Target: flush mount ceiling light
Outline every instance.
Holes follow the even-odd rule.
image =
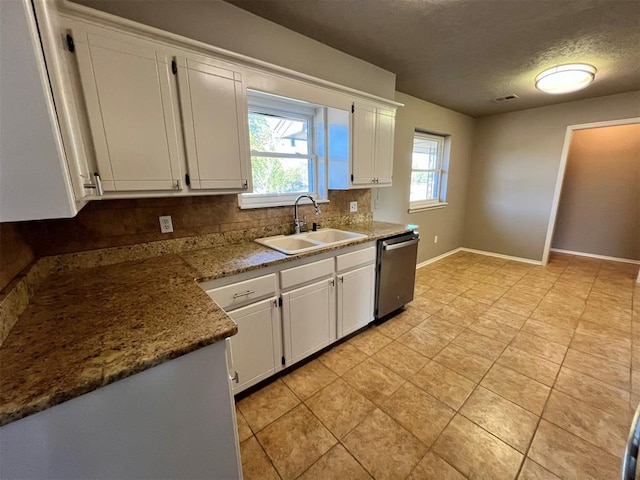
[[[590,84],[595,78],[596,68],[587,64],[568,64],[553,67],[542,72],[536,76],[535,81],[536,88],[544,92],[552,94],[559,94],[573,92],[584,88]]]

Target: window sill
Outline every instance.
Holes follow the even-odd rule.
[[[241,210],[249,209],[266,208],[289,206],[294,206],[295,202],[295,198],[293,199],[270,200],[266,199],[263,201],[257,201],[249,203],[243,203],[239,198],[238,205]],[[327,199],[317,198],[314,196],[316,203],[321,204],[329,203],[330,201]],[[311,201],[307,198],[303,198],[299,203],[299,205],[310,205]]]
[[[418,205],[411,207],[408,209],[408,213],[415,213],[424,211],[440,209],[444,208],[449,204],[446,202],[437,202],[439,203],[435,203],[426,205],[418,206]]]

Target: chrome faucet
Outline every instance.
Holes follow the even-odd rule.
[[[315,200],[311,195],[304,194],[298,196],[295,201],[294,206],[294,224],[295,234],[301,233],[301,228],[307,223],[298,219],[298,204],[301,199],[306,197],[306,198],[310,199],[313,204],[316,215],[320,215],[321,211],[318,205]]]

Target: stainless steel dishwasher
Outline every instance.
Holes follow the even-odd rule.
[[[375,319],[379,320],[413,300],[415,282],[417,250],[420,235],[416,232],[409,232],[397,236],[378,241],[377,248],[377,267],[376,286]]]

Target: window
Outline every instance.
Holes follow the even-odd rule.
[[[410,192],[410,212],[425,209],[445,206],[446,180],[447,173],[444,167],[445,145],[447,137],[419,132],[415,132],[413,146]]]
[[[325,137],[315,128],[316,118],[323,115],[323,109],[307,103],[250,91],[248,97],[249,109],[248,116],[253,192],[239,195],[241,208],[252,208],[293,204],[296,197],[301,194],[311,194],[318,200],[326,199],[326,193],[318,185],[324,185],[323,162],[318,162],[317,150],[323,151],[323,145],[316,147],[317,140]]]

